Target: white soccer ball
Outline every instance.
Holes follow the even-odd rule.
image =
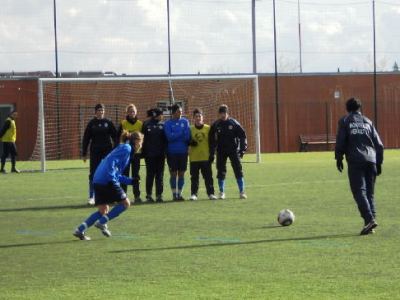
[[[277,219],[279,224],[283,226],[288,226],[292,224],[295,220],[295,216],[293,212],[291,210],[287,209],[284,209],[279,212],[278,217]]]

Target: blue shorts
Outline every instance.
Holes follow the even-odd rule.
[[[167,161],[169,169],[172,172],[181,171],[185,171],[187,170],[188,156],[187,154],[168,154],[167,157]]]
[[[107,204],[111,204],[115,202],[119,202],[124,200],[128,197],[127,196],[123,189],[117,184],[113,183],[105,184],[107,185],[97,184],[95,182],[94,186],[95,200],[95,204],[98,205]]]

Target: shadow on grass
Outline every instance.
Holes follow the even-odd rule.
[[[264,244],[282,242],[305,241],[315,240],[330,239],[337,239],[353,237],[360,236],[357,234],[338,234],[336,235],[327,235],[304,237],[293,238],[271,239],[267,239],[250,241],[236,242],[224,242],[203,244],[193,245],[186,245],[165,247],[151,248],[143,248],[120,250],[110,251],[110,253],[116,253],[139,252],[155,251],[174,250],[178,250],[193,249],[202,248],[215,247],[234,246],[241,245]]]
[[[34,211],[51,210],[55,210],[72,209],[91,208],[91,207],[85,204],[80,204],[78,205],[68,205],[48,206],[43,206],[31,207],[11,208],[0,208],[0,212],[11,212],[30,211]]]
[[[16,244],[12,244],[0,245],[0,249],[14,248],[27,247],[37,246],[52,245],[68,244],[73,243],[79,242],[82,243],[82,241],[78,240],[69,240],[65,241],[59,241],[41,242],[24,243]],[[90,243],[93,243],[93,241],[90,241]]]

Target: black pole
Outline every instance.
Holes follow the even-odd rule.
[[[53,6],[54,26],[54,35],[55,53],[55,70],[56,74],[55,74],[57,78],[59,77],[58,62],[58,48],[57,29],[57,15],[56,0],[53,0]]]
[[[173,75],[171,73],[171,50],[170,31],[170,2],[171,1],[167,0],[167,25],[168,51],[168,74],[169,76]],[[170,107],[172,104],[173,100],[171,88],[171,82],[169,77],[169,97]],[[171,110],[170,113],[172,113]]]
[[[58,55],[58,49],[57,28],[57,11],[56,0],[53,0],[53,4],[54,24],[54,33],[55,55],[55,75],[57,79],[59,76]],[[59,95],[60,93],[59,88],[59,84],[60,83],[56,82],[56,107],[57,125],[56,123],[57,128],[57,132],[60,133],[61,128],[60,119],[60,99]],[[62,141],[61,140],[61,134],[57,134],[57,155],[58,159],[61,159],[61,154],[62,150],[61,145]]]
[[[252,42],[253,60],[253,73],[255,74],[257,73],[257,69],[256,50],[256,15],[255,0],[252,0]]]
[[[277,54],[277,45],[276,24],[276,13],[275,0],[273,0],[273,16],[274,38],[274,64],[275,72],[274,70],[275,86],[275,96],[276,118],[276,124],[277,146],[277,151],[281,153],[280,144],[280,130],[279,109],[279,94],[278,75]]]
[[[377,98],[377,82],[376,53],[376,27],[375,8],[375,0],[372,1],[373,15],[373,48],[374,68],[373,76],[374,80],[374,88],[373,86],[374,92],[374,120],[375,126],[378,130],[378,117]]]

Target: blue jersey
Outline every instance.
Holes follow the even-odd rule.
[[[120,183],[127,184],[132,184],[132,179],[128,177],[121,175],[129,164],[130,160],[130,154],[133,148],[128,144],[120,144],[101,161],[94,174],[93,183],[105,185],[111,182],[119,185]]]
[[[165,122],[164,127],[165,134],[168,142],[167,153],[170,154],[188,154],[188,148],[191,137],[190,130],[189,121],[185,118],[181,117],[180,119],[171,119]]]

